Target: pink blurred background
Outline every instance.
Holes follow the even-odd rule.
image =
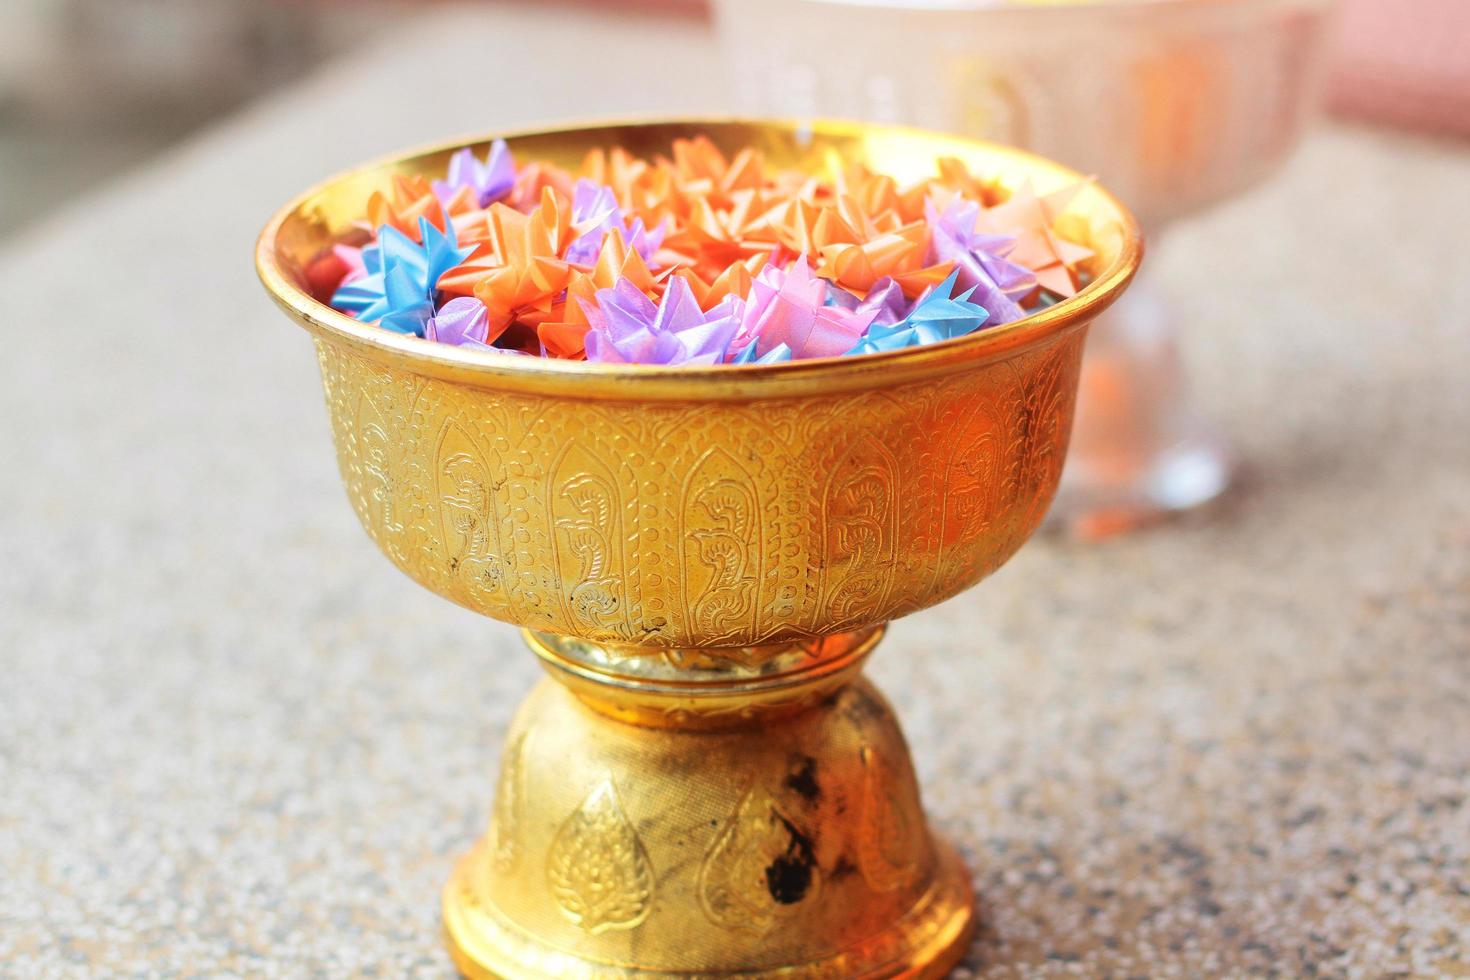
[[[1329,93],[1329,109],[1339,114],[1435,132],[1470,136],[1470,3],[1465,0],[1342,0],[1334,68]]]

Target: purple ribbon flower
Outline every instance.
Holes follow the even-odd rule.
[[[1017,301],[1035,288],[1037,281],[1034,272],[1003,258],[1016,242],[1011,238],[980,233],[976,229],[980,204],[957,196],[948,205],[942,214],[937,213],[932,199],[926,202],[926,217],[933,230],[928,263],[954,262],[959,273],[958,286],[975,291],[977,302],[989,311],[990,323],[1006,323],[1027,315]]]
[[[505,140],[496,139],[492,144],[485,162],[480,162],[469,147],[462,149],[451,157],[445,181],[436,180],[432,182],[433,191],[442,203],[448,203],[462,187],[470,187],[474,192],[478,206],[484,208],[509,194],[515,184],[516,174],[514,162]]]
[[[890,277],[879,278],[865,298],[861,298],[834,283],[828,283],[827,306],[838,306],[864,314],[872,313],[871,326],[884,326],[893,324],[905,318],[912,306],[905,296],[900,286]]]
[[[586,230],[568,246],[563,258],[568,262],[583,265],[595,265],[607,233],[614,229],[621,231],[629,248],[637,252],[646,265],[651,264],[652,258],[662,244],[666,231],[663,221],[650,232],[646,229],[641,218],[635,218],[631,226],[625,226],[624,216],[610,187],[582,178],[575,184],[572,208],[572,224]]]
[[[763,357],[782,345],[788,348],[793,358],[836,356],[849,351],[876,317],[877,309],[859,310],[828,304],[827,281],[814,277],[805,257],[799,257],[785,270],[772,265],[766,266],[754,281],[742,315],[734,346],[738,350],[754,346],[756,357]]]
[[[723,362],[739,324],[739,302],[729,297],[707,312],[701,310],[683,277],[673,277],[657,307],[630,281],[621,277],[612,288],[597,290],[595,303],[583,304],[591,327],[584,339],[588,362],[676,365],[711,365]]]
[[[461,297],[452,300],[439,309],[437,313],[426,322],[424,335],[427,340],[453,345],[466,345],[472,342],[484,346],[488,333],[488,312],[485,306],[479,299],[471,297]]]

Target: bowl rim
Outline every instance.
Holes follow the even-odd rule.
[[[1135,274],[1144,252],[1140,225],[1126,206],[1094,180],[1092,185],[1118,217],[1123,242],[1113,262],[1075,295],[1015,321],[938,343],[861,355],[801,359],[765,365],[678,366],[598,363],[552,358],[508,356],[437,343],[359,321],[318,301],[294,283],[277,260],[276,239],[281,227],[309,201],[339,183],[369,172],[401,166],[409,160],[501,139],[565,136],[596,129],[639,127],[764,127],[800,134],[850,136],[879,134],[941,139],[1004,155],[1081,182],[1085,175],[1043,156],[1002,143],[914,127],[830,119],[801,120],[734,116],[699,115],[591,119],[561,125],[515,128],[463,136],[395,152],[335,174],[294,196],[269,219],[255,242],[255,264],[258,277],[276,304],[319,340],[329,341],[389,366],[430,377],[483,388],[614,400],[738,400],[883,387],[942,374],[957,366],[1002,360],[1087,324],[1115,301]]]

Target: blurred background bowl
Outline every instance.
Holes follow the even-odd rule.
[[[1058,3],[964,0],[719,0],[715,8],[739,103],[746,112],[797,117],[834,116],[923,126],[1019,145],[1096,175],[1132,207],[1147,231],[1246,188],[1272,170],[1293,148],[1308,117],[1323,63],[1325,15],[1331,0],[1104,0]]]
[[[833,116],[913,124],[1019,145],[1096,175],[1132,207],[1150,237],[1173,221],[1244,190],[1268,174],[1290,154],[1310,117],[1325,59],[1329,0],[1107,0],[1051,3],[963,0],[719,0],[715,11],[739,103],[748,111],[794,117]],[[1052,521],[1086,537],[1115,533],[1212,500],[1227,487],[1231,464],[1227,449],[1190,407],[1173,316],[1146,276],[1098,327],[1084,363],[1074,440]]]

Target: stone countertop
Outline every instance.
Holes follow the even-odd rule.
[[[443,11],[415,31],[320,74],[35,228],[0,253],[7,349],[0,361],[0,554],[0,972],[21,976],[443,976],[452,972],[439,936],[438,889],[488,817],[493,769],[509,713],[539,672],[515,634],[407,584],[361,533],[338,484],[311,347],[267,302],[250,268],[252,238],[270,212],[297,189],[359,159],[450,133],[599,112],[718,109],[717,51],[698,23],[581,19],[560,50],[560,65],[615,48],[629,64],[657,49],[668,86],[613,72],[593,88],[574,72],[525,96],[482,84],[410,106],[411,79],[432,64],[495,65],[508,79],[530,71],[550,19],[531,10]],[[1185,339],[1200,407],[1217,419],[1247,465],[1237,491],[1205,515],[1097,545],[1039,538],[981,588],[896,624],[871,670],[905,720],[934,824],[960,842],[975,870],[986,925],[958,976],[1470,974],[1470,287],[1463,236],[1470,205],[1470,148],[1360,130],[1320,130],[1283,174],[1243,200],[1173,232],[1152,261],[1191,327]]]

